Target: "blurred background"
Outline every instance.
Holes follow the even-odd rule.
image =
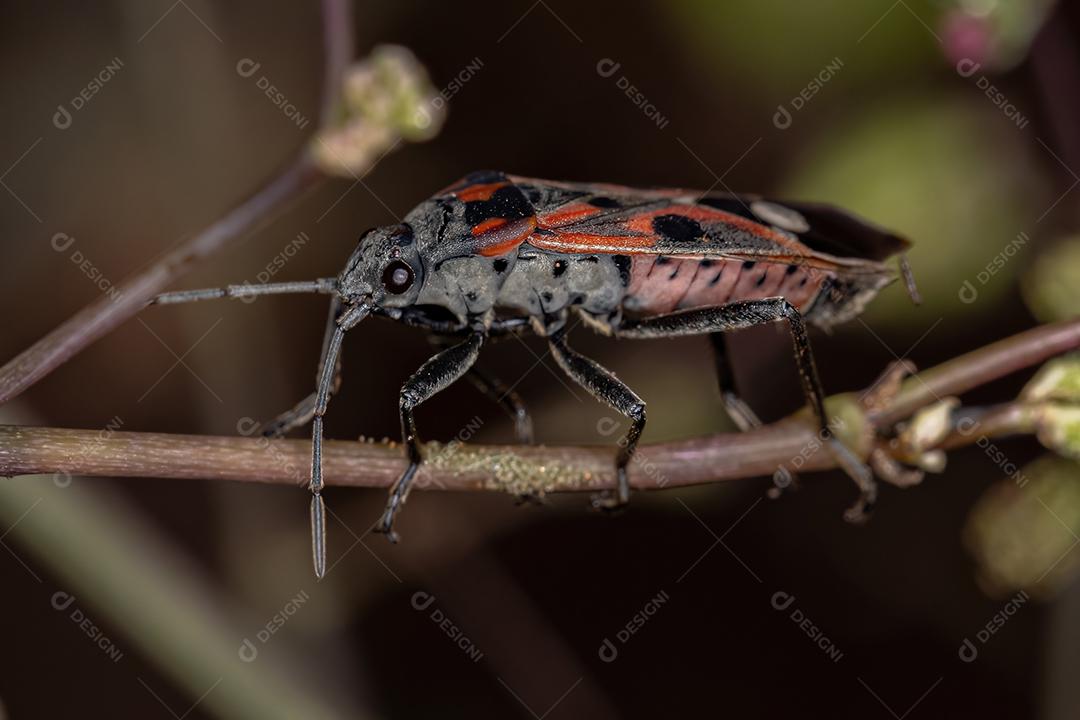
[[[197,481],[32,477],[0,482],[1,698],[4,716],[273,717],[614,717],[705,716],[1080,718],[1080,593],[1072,573],[1080,561],[1080,478],[1073,463],[1051,457],[1030,437],[950,452],[947,470],[906,491],[886,486],[872,522],[857,528],[841,520],[855,488],[838,472],[803,476],[799,490],[766,500],[768,478],[643,495],[615,519],[589,513],[585,496],[554,497],[538,508],[499,494],[415,493],[400,522],[401,545],[365,533],[385,503],[384,491],[331,489],[331,572],[318,584],[311,575],[306,492],[299,488]],[[391,42],[413,51],[450,107],[441,132],[429,142],[400,144],[359,181],[332,179],[180,282],[182,288],[336,275],[364,229],[390,222],[471,169],[493,168],[541,178],[746,191],[835,202],[914,239],[911,261],[926,302],[915,309],[899,285],[888,288],[862,320],[812,340],[828,392],[866,388],[897,357],[924,368],[1032,326],[1077,314],[1080,135],[1080,11],[1044,0],[676,1],[650,3],[480,0],[472,2],[355,3],[356,56]],[[197,0],[5,3],[0,9],[2,118],[0,275],[7,303],[0,343],[3,362],[240,201],[304,147],[317,123],[322,54],[318,4]],[[0,410],[0,422],[90,429],[234,435],[245,422],[269,420],[311,391],[325,317],[325,298],[288,297],[147,309]],[[732,430],[717,400],[706,339],[619,344],[579,330],[575,346],[617,372],[650,403],[646,443]],[[346,339],[344,384],[326,419],[330,438],[397,436],[397,388],[432,352],[415,330],[372,321]],[[611,443],[605,407],[560,380],[540,341],[491,345],[480,367],[515,385],[532,410],[543,443]],[[767,422],[794,411],[802,401],[786,334],[765,327],[734,336],[734,364],[746,398]],[[469,426],[474,442],[512,442],[512,424],[466,382],[426,404],[417,415],[423,437],[448,441]],[[964,403],[986,404],[1014,399],[1030,371],[973,392]],[[250,77],[236,70],[244,59],[260,65]]]

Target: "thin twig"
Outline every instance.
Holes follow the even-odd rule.
[[[0,476],[52,473],[92,476],[209,479],[307,485],[311,451],[310,441],[127,432],[108,433],[70,429],[0,426]],[[813,428],[800,422],[778,423],[746,434],[725,434],[667,444],[643,446],[631,469],[631,483],[638,489],[679,486],[768,474],[779,464],[787,463],[815,440]],[[426,462],[413,487],[458,490],[500,489],[495,464],[503,466],[511,478],[550,477],[558,490],[595,490],[613,485],[613,449],[604,447],[566,446],[485,446],[472,444],[446,448],[430,445]],[[324,447],[324,469],[327,485],[385,487],[393,483],[407,466],[401,449],[385,444],[329,440]],[[803,468],[822,469],[832,466],[827,453],[819,453]]]
[[[118,284],[119,297],[104,295],[87,306],[0,368],[0,404],[7,403],[84,348],[139,312],[149,300],[194,267],[197,263],[239,238],[284,208],[288,202],[314,186],[324,176],[312,162],[306,148],[281,173],[244,202],[146,269]],[[348,0],[323,0],[326,68],[322,91],[321,119],[324,126],[333,121],[344,74],[352,57],[351,19]]]
[[[0,426],[0,474],[65,473],[76,475],[228,480],[307,485],[310,441],[119,432]],[[631,485],[638,489],[657,489],[768,475],[781,466],[796,472],[834,468],[835,462],[803,412],[780,421],[749,432],[725,434],[640,447],[630,467]],[[454,490],[555,491],[590,491],[613,486],[613,447],[427,445],[427,460],[416,480],[416,487]],[[886,409],[865,415],[870,432],[883,431],[942,396],[957,395],[978,385],[1080,347],[1080,319],[1033,329],[961,356],[908,380]],[[325,481],[331,485],[383,487],[391,485],[405,468],[404,453],[392,445],[332,440],[324,450]],[[986,418],[988,425],[978,433],[953,433],[944,444],[949,448],[969,444],[1001,424]],[[992,417],[1008,418],[1011,411],[1006,405],[992,411]],[[850,396],[838,396],[828,402],[852,402]],[[969,416],[973,411],[957,410],[956,417]],[[924,383],[933,390],[916,390]]]
[[[1031,329],[945,362],[906,381],[898,395],[885,411],[872,415],[873,422],[879,426],[888,426],[910,415],[918,409],[950,395],[958,395],[1021,369],[1042,363],[1048,359],[1080,347],[1080,317]]]

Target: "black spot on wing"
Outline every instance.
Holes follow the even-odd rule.
[[[501,273],[506,270],[508,265],[508,261],[504,258],[498,258],[493,261],[493,268],[497,273]]]
[[[559,259],[554,262],[552,271],[553,277],[557,278],[564,274],[568,266],[566,260]]]
[[[464,219],[468,226],[474,227],[484,221],[494,218],[499,218],[511,221],[529,217],[533,215],[533,208],[524,195],[517,187],[508,185],[495,191],[488,200],[466,201]]]
[[[608,209],[613,208],[617,208],[622,205],[619,201],[609,197],[603,196],[596,196],[587,200],[587,203],[595,207]]]
[[[657,216],[653,221],[652,225],[655,232],[665,239],[676,243],[688,243],[700,240],[706,234],[698,221],[681,215],[670,214]]]

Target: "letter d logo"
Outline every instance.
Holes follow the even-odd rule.
[[[784,105],[779,105],[777,111],[773,117],[773,123],[775,127],[781,130],[787,130],[792,124],[793,119],[791,114]]]
[[[247,78],[252,76],[261,66],[261,64],[249,58],[244,58],[239,61],[236,66],[237,73],[242,77]]]
[[[783,611],[790,607],[796,598],[792,595],[783,591],[778,591],[772,596],[771,603],[776,610]]]
[[[427,609],[434,602],[435,598],[433,595],[422,591],[417,591],[412,597],[411,603],[416,610],[423,611]]]
[[[57,610],[62,611],[67,609],[74,602],[75,598],[73,595],[63,591],[59,591],[54,593],[51,599],[52,606]]]
[[[72,117],[69,111],[61,104],[57,106],[57,111],[53,117],[53,122],[54,126],[63,131],[72,125]]]
[[[252,662],[257,658],[258,652],[257,648],[249,639],[245,638],[238,650],[238,657],[244,662],[248,663]]]
[[[978,291],[970,281],[965,280],[958,294],[960,301],[965,304],[970,304],[976,302],[978,295]]]
[[[600,76],[606,78],[610,77],[618,71],[621,66],[621,64],[609,58],[603,58],[597,63],[596,70]]]
[[[956,69],[959,75],[965,78],[969,78],[973,75],[980,69],[981,65],[973,60],[968,58],[964,58],[958,62]]]

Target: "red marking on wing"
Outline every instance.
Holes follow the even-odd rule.
[[[479,201],[485,201],[490,199],[494,192],[503,187],[507,187],[510,183],[502,182],[482,184],[468,186],[462,189],[455,191],[454,194],[458,199],[464,202]]]
[[[479,255],[486,257],[502,255],[514,249],[531,236],[536,228],[536,218],[532,216],[511,221],[500,218],[493,218],[483,221],[472,230],[477,243],[476,250]]]
[[[539,214],[537,220],[540,227],[547,229],[555,229],[598,214],[602,209],[587,203],[572,203],[558,207],[551,211]]]
[[[555,234],[535,235],[529,238],[530,244],[537,248],[554,252],[576,254],[585,253],[608,254],[638,254],[647,253],[646,249],[656,245],[656,235],[622,235],[612,236],[571,232],[556,232]]]
[[[487,219],[479,223],[471,231],[474,236],[477,236],[506,224],[507,220],[504,218],[497,217]]]
[[[600,232],[588,221],[601,211],[584,203],[575,202],[539,216],[538,223],[540,227],[551,232],[531,237],[529,242],[538,248],[555,252],[617,254],[653,253],[671,255],[695,255],[694,245],[681,246],[677,252],[662,242],[653,225],[655,218],[666,215],[678,215],[702,223],[721,223],[754,236],[786,250],[794,257],[807,259],[812,253],[798,240],[748,219],[718,209],[700,205],[675,203],[632,214],[629,218],[618,222],[614,220]],[[737,248],[728,248],[732,257],[742,255]],[[710,242],[708,237],[701,237],[703,248]]]

